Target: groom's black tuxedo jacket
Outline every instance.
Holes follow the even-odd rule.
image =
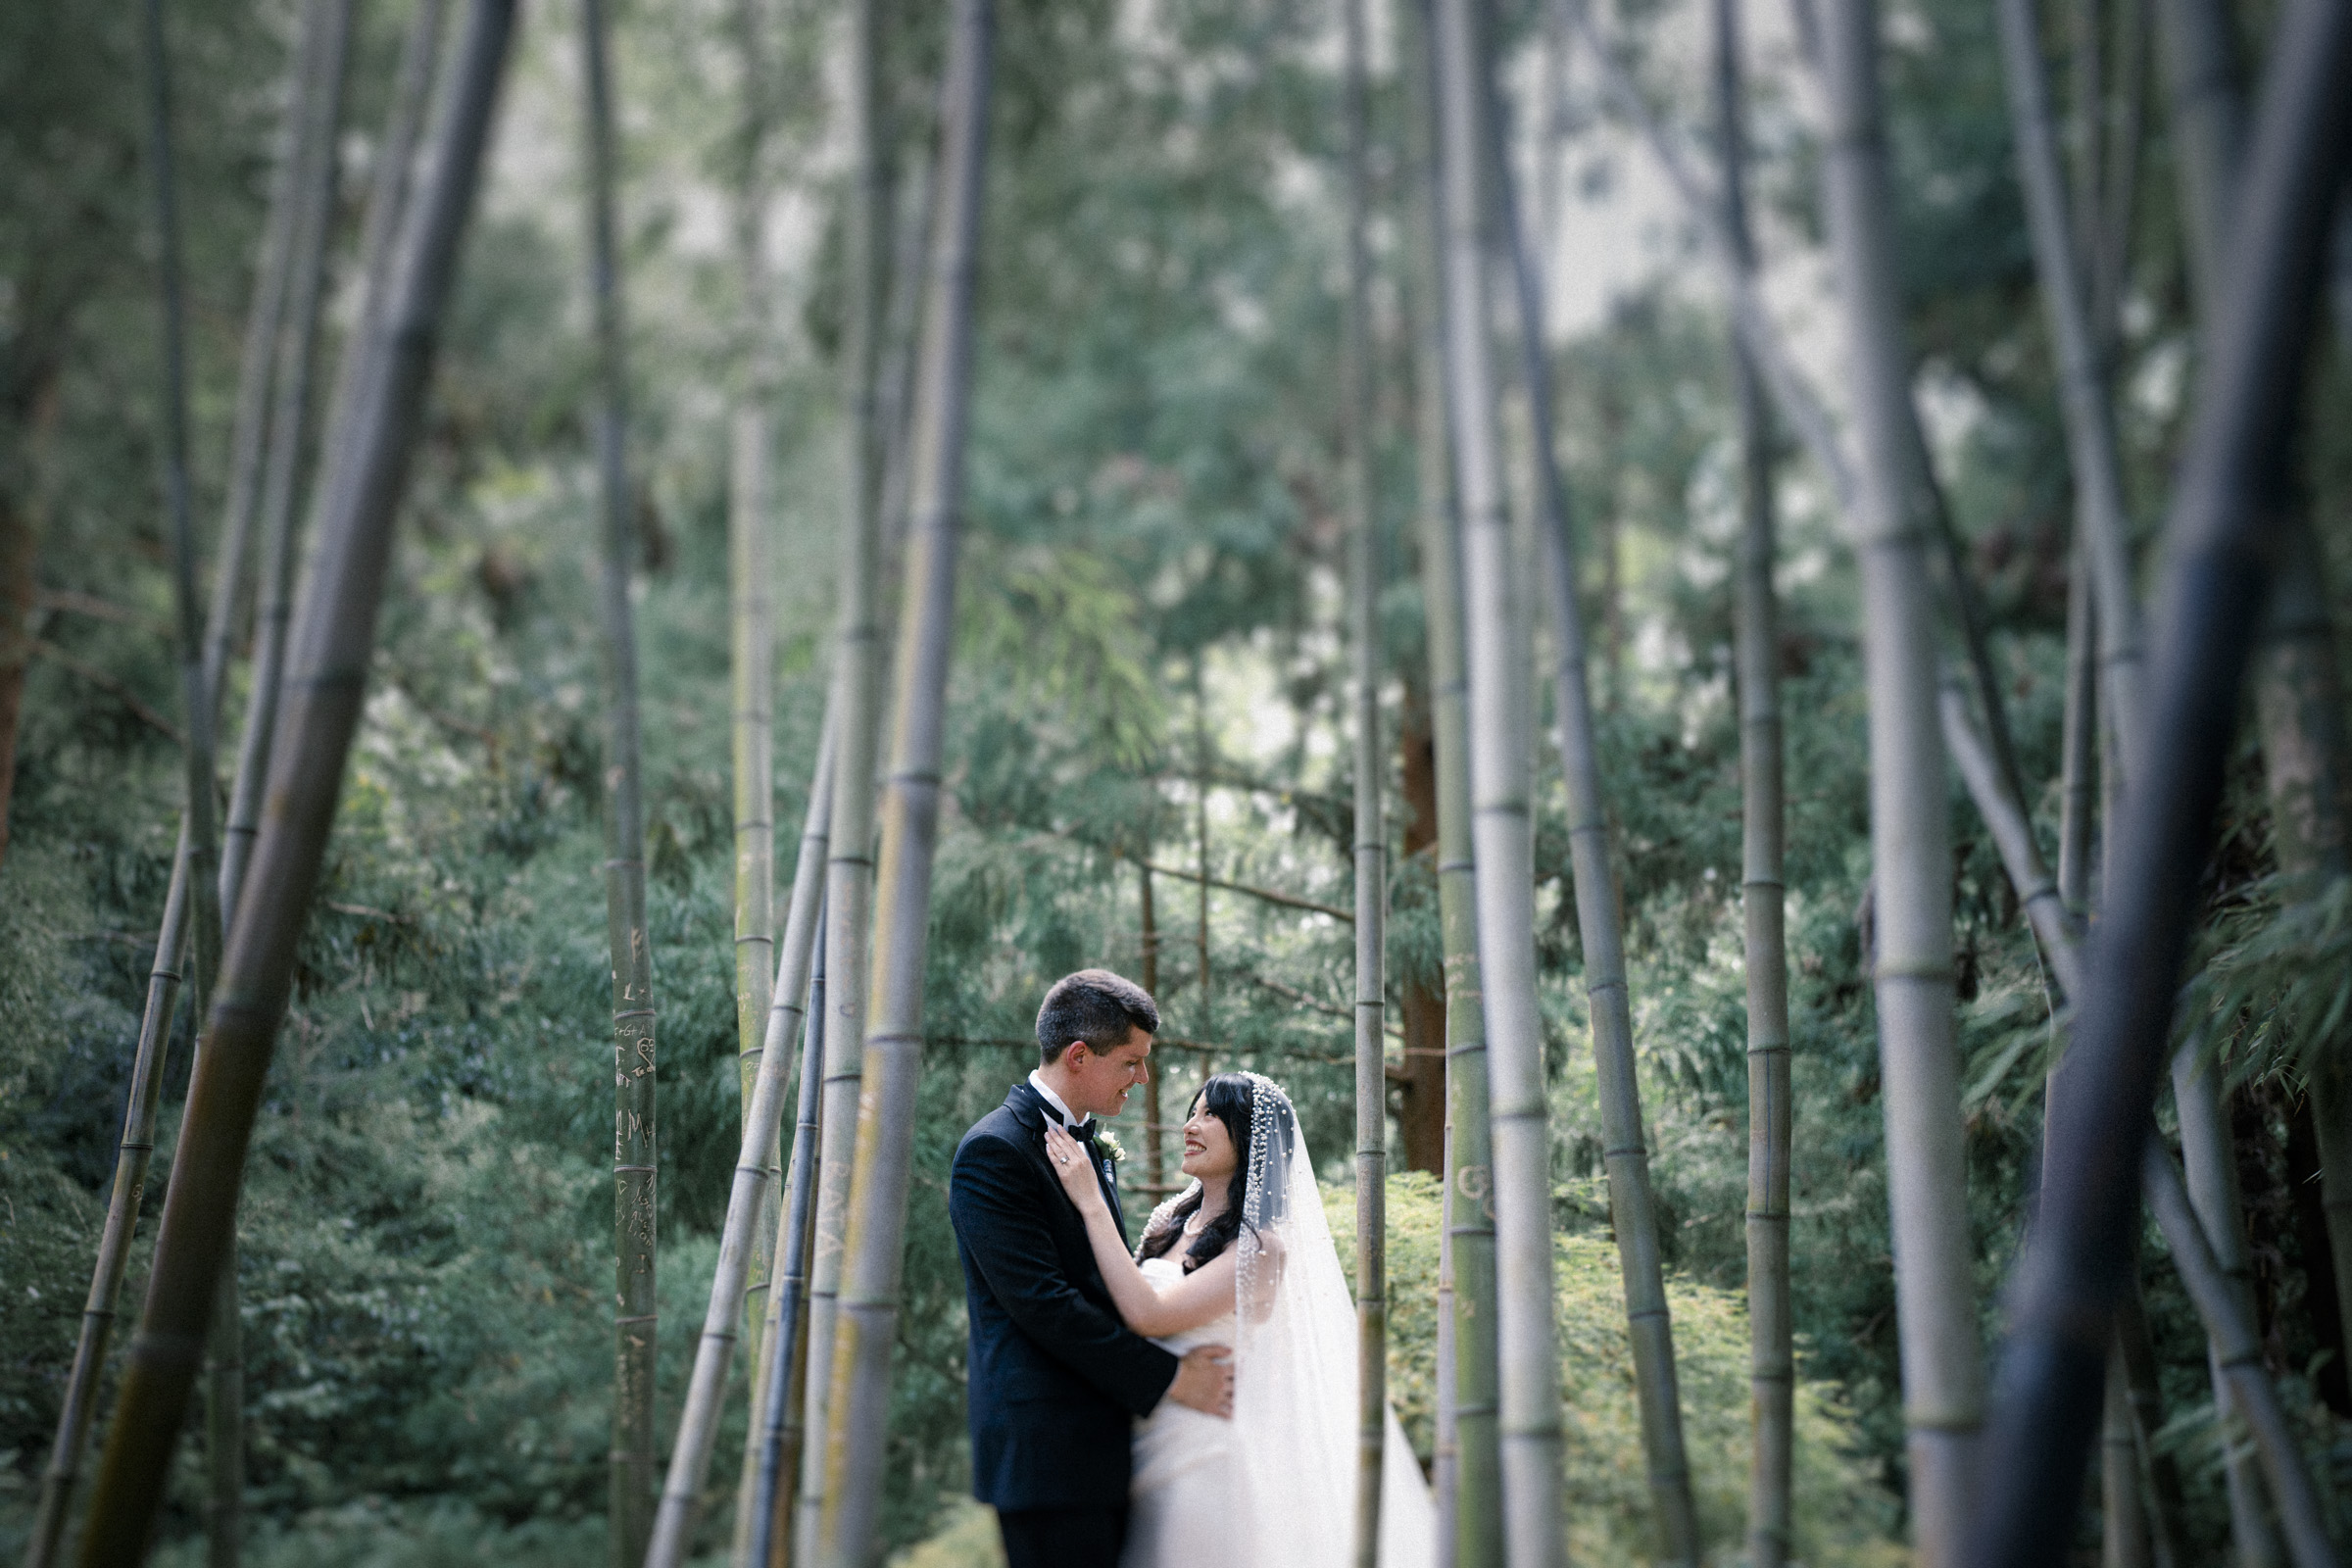
[[[1044,1101],[1024,1082],[963,1136],[953,1166],[949,1205],[966,1284],[970,1341],[968,1398],[975,1496],[1003,1510],[1123,1507],[1129,1487],[1131,1417],[1149,1414],[1174,1380],[1179,1358],[1124,1328],[1091,1251],[1082,1218],[1063,1191],[1044,1151]],[[1112,1210],[1125,1230],[1113,1193]]]

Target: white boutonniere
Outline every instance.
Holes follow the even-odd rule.
[[[1097,1132],[1096,1144],[1102,1154],[1113,1163],[1123,1162],[1126,1157],[1125,1152],[1113,1133],[1106,1129],[1102,1129]]]

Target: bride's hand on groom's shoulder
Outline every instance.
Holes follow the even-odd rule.
[[[1102,1201],[1101,1191],[1084,1147],[1057,1125],[1048,1121],[1045,1130],[1046,1152],[1065,1191],[1083,1211],[1091,1202],[1100,1205]]]

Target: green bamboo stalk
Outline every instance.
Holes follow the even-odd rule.
[[[1356,1304],[1358,1343],[1357,1466],[1353,1552],[1355,1568],[1378,1568],[1387,1412],[1387,1355],[1385,1189],[1387,1170],[1387,1079],[1384,1031],[1387,842],[1382,795],[1384,760],[1379,705],[1382,659],[1378,611],[1381,572],[1372,471],[1372,375],[1367,298],[1369,285],[1365,27],[1361,0],[1342,0],[1348,272],[1344,305],[1343,478],[1350,539],[1354,745],[1354,821]]]
[[[2147,1568],[2152,1560],[2152,1546],[2141,1502],[2136,1438],[2121,1348],[2111,1350],[2102,1412],[2100,1467],[2102,1522],[2102,1568]]]
[[[638,1568],[652,1531],[656,1485],[657,1226],[656,1014],[646,904],[636,657],[628,579],[635,553],[627,468],[625,342],[615,239],[615,161],[605,0],[582,0],[581,23],[591,290],[599,378],[595,435],[601,495],[601,647],[605,687],[606,879],[616,1093],[613,1161],[615,1204],[615,1377],[610,1463],[611,1538],[613,1568]]]
[[[2097,803],[2095,756],[2097,725],[2095,628],[2096,608],[2079,538],[2072,549],[2066,632],[2066,681],[2061,739],[2061,817],[2059,833],[2058,894],[2070,919],[2079,925],[2088,918],[2092,828]]]
[[[1967,1211],[1954,1019],[1949,830],[1937,703],[1928,539],[1915,501],[1922,482],[1892,228],[1880,79],[1878,18],[1872,0],[1833,0],[1822,9],[1822,75],[1829,107],[1824,181],[1832,248],[1848,320],[1848,355],[1862,454],[1853,514],[1862,583],[1869,712],[1877,1001],[1914,1545],[1923,1568],[1955,1564],[1969,1514],[1968,1464],[1983,1418],[1983,1378]]]
[[[769,281],[762,244],[766,214],[764,150],[768,125],[766,37],[763,0],[737,0],[735,17],[740,52],[743,102],[734,229],[745,346],[730,423],[728,524],[729,549],[731,746],[735,862],[735,949],[741,1125],[749,1128],[758,1067],[768,1020],[775,943],[773,779],[774,643],[769,475],[774,370],[769,329]],[[781,1146],[769,1150],[769,1180],[762,1189],[764,1211],[755,1225],[745,1292],[744,1333],[747,1354],[759,1362],[769,1278],[776,1194],[781,1178]]]
[[[789,1050],[801,1027],[821,912],[822,871],[826,851],[823,829],[830,813],[829,747],[820,746],[781,952],[769,994],[774,1004],[764,1021],[763,1044],[754,1068],[754,1089],[733,1177],[708,1308],[645,1561],[647,1568],[680,1568],[692,1546],[699,1494],[708,1475],[725,1396],[726,1379],[742,1318],[757,1226],[774,1210],[764,1201],[786,1101]]]
[[[1749,1148],[1745,1226],[1750,1338],[1751,1451],[1747,1543],[1750,1568],[1783,1568],[1792,1547],[1793,1394],[1794,1370],[1789,1266],[1789,1177],[1792,1126],[1784,872],[1785,794],[1780,698],[1773,433],[1763,381],[1754,355],[1736,334],[1731,355],[1740,432],[1742,525],[1735,567],[1734,604],[1741,778],[1743,953],[1746,984]],[[1742,45],[1739,0],[1714,0],[1715,97],[1724,228],[1738,273],[1752,274],[1756,265],[1746,212]]]
[[[1516,289],[1522,372],[1531,410],[1533,484],[1553,650],[1556,730],[1565,790],[1580,939],[1603,1122],[1604,1157],[1632,1348],[1647,1475],[1667,1562],[1695,1566],[1702,1552],[1683,1433],[1670,1312],[1663,1289],[1663,1262],[1645,1147],[1619,914],[1620,898],[1610,855],[1568,502],[1549,440],[1555,425],[1540,292],[1506,174],[1497,176],[1498,208]]]
[[[2082,976],[2074,928],[2055,880],[2049,872],[2023,805],[2007,792],[1989,749],[1969,714],[1965,693],[1957,679],[1947,679],[1940,689],[1939,713],[1944,742],[1984,823],[2043,955],[2063,993],[2071,1000],[2081,996]]]
[[[272,762],[272,809],[256,850],[191,1083],[140,1324],[127,1357],[78,1559],[87,1568],[117,1568],[139,1561],[150,1535],[196,1371],[234,1212],[247,1146],[293,978],[296,950],[318,878],[365,689],[379,596],[411,448],[431,370],[433,340],[475,187],[512,31],[512,0],[473,0],[452,83],[434,134],[434,170],[402,225],[396,287],[370,333],[349,428],[333,439],[317,564],[306,585],[286,679],[289,701]]]
[[[1438,0],[1435,30],[1448,403],[1461,522],[1470,782],[1477,937],[1490,1073],[1497,1287],[1496,1307],[1503,1551],[1512,1568],[1543,1568],[1566,1557],[1561,1476],[1562,1432],[1555,1338],[1542,1025],[1536,999],[1532,889],[1521,875],[1530,858],[1529,754],[1524,727],[1528,649],[1512,645],[1510,629],[1521,622],[1498,423],[1498,379],[1488,337],[1492,316],[1486,270],[1493,253],[1491,72],[1477,0]]]
[[[831,1396],[834,1328],[841,1283],[863,1065],[874,880],[874,780],[879,737],[883,640],[880,604],[883,518],[875,504],[875,266],[880,244],[879,20],[875,0],[850,0],[847,10],[849,53],[844,119],[851,150],[843,227],[848,297],[841,370],[843,505],[840,625],[829,709],[838,727],[825,898],[828,981],[822,1027],[822,1086],[809,1291],[804,1431],[825,1433]],[[802,1448],[792,1558],[814,1563],[824,1493],[824,1445],[809,1441]]]
[[[880,1511],[892,1351],[904,1259],[903,1241],[921,1047],[921,1011],[953,614],[970,376],[972,309],[985,170],[992,39],[990,0],[957,0],[952,19],[943,114],[941,207],[931,263],[916,397],[906,591],[896,660],[897,694],[889,777],[884,796],[865,1051],[825,1434],[824,1491],[816,1561],[828,1568],[859,1568],[869,1555]]]
[[[1437,87],[1432,0],[1399,0],[1414,172],[1411,187],[1418,528],[1438,808],[1437,874],[1446,981],[1446,1119],[1439,1359],[1441,1560],[1448,1568],[1495,1568],[1502,1560],[1494,1244],[1487,1058],[1477,946],[1467,742],[1467,701],[1458,525],[1453,494],[1439,221],[1442,176],[1437,158]]]

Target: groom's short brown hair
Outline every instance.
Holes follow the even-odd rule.
[[[1037,1017],[1036,1032],[1043,1066],[1056,1061],[1072,1043],[1083,1042],[1100,1054],[1123,1045],[1135,1028],[1156,1035],[1162,1023],[1153,999],[1142,987],[1106,969],[1081,969],[1059,980],[1049,990]]]

